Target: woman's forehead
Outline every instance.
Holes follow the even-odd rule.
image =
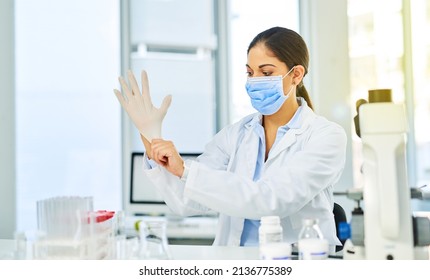
[[[249,52],[247,58],[247,65],[252,68],[257,67],[257,68],[261,65],[267,64],[278,65],[282,64],[282,63],[274,54],[274,53],[263,44],[258,44],[249,50]]]

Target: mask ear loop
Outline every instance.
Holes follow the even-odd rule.
[[[295,86],[296,85],[292,84],[290,90],[289,91],[285,96],[286,99],[289,98],[290,95]]]
[[[287,76],[294,70],[295,66],[293,66],[283,77],[282,75],[282,79],[283,79]]]
[[[292,85],[289,91],[286,95],[284,93],[284,96],[287,96],[284,98],[289,98],[290,95],[292,91],[295,86],[295,83],[293,79],[292,84]],[[294,66],[281,78],[283,79],[288,75],[294,70],[295,66]]]

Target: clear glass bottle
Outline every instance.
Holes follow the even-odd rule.
[[[279,216],[265,216],[260,219],[259,235],[259,244],[262,245],[269,243],[273,243],[282,242],[283,240],[283,229],[280,223],[280,219]]]
[[[298,237],[298,241],[299,259],[306,260],[327,259],[328,257],[329,248],[328,241],[324,237],[318,224],[318,219],[304,219],[302,223],[302,228],[300,232]]]
[[[314,219],[304,219],[302,222],[302,228],[299,234],[299,240],[312,238],[323,239],[323,235],[320,229],[318,224],[318,220]]]

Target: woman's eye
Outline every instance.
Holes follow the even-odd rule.
[[[252,77],[252,73],[249,71],[247,71],[246,74],[248,77]]]
[[[271,76],[272,73],[270,72],[263,72],[263,75],[266,76]]]

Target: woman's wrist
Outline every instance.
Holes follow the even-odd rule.
[[[180,177],[180,178],[184,183],[187,179],[189,171],[189,167],[187,165],[185,161],[183,161],[183,171],[181,176]]]
[[[147,159],[151,159],[151,157],[149,156],[151,152],[151,144],[141,133],[140,135],[142,142],[144,145],[147,157],[149,158]]]

